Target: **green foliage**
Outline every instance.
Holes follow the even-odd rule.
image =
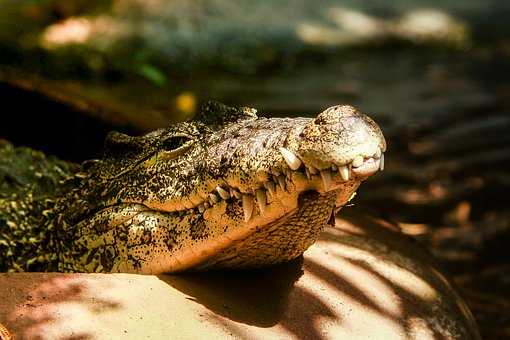
[[[139,74],[149,80],[156,85],[161,86],[165,85],[167,80],[167,78],[163,72],[154,66],[150,64],[145,63],[140,65],[137,70]]]

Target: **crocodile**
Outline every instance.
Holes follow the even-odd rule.
[[[152,274],[215,269],[255,268],[289,261],[299,256],[316,241],[323,227],[334,220],[334,214],[352,198],[361,182],[384,168],[385,139],[378,125],[370,118],[350,105],[339,105],[328,108],[312,118],[272,118],[258,117],[255,109],[244,107],[236,108],[212,101],[204,104],[194,119],[169,126],[141,136],[131,136],[113,131],[106,137],[103,158],[84,162],[80,166],[46,158],[37,152],[41,169],[22,169],[36,180],[48,177],[51,181],[44,181],[45,190],[40,190],[42,184],[9,186],[15,176],[3,173],[0,163],[0,271],[122,272]],[[0,151],[12,156],[21,150],[6,143]]]

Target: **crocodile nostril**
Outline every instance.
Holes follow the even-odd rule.
[[[345,118],[359,115],[359,112],[353,107],[349,105],[338,105],[329,108],[320,113],[314,121],[315,124],[320,125],[332,124],[339,123],[341,119]]]

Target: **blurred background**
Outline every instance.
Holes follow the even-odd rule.
[[[369,114],[381,125],[389,144],[386,171],[363,184],[354,204],[364,206],[398,226],[403,232],[419,239],[435,256],[473,310],[485,339],[510,338],[510,212],[508,194],[510,187],[510,2],[501,0],[315,1],[183,0],[0,0],[0,137],[74,162],[101,156],[104,135],[111,129],[138,134],[192,117],[205,99],[215,99],[230,105],[253,106],[264,116],[311,116],[331,105],[348,102]]]

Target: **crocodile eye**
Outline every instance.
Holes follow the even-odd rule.
[[[162,151],[166,154],[167,157],[175,157],[185,152],[193,143],[193,139],[187,136],[180,135],[178,136],[173,136],[168,138],[162,142],[161,147]]]
[[[184,136],[172,136],[174,137],[167,138],[162,144],[162,148],[167,151],[173,151],[183,146],[187,143],[191,141],[192,141],[192,139],[188,137]]]

